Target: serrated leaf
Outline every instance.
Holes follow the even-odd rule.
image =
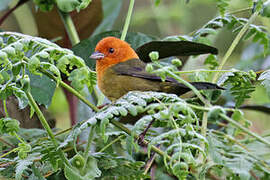
[[[32,165],[34,161],[37,157],[35,155],[31,155],[26,158],[22,160],[18,160],[17,164],[16,165],[15,176],[16,180],[18,180],[22,179],[22,175],[24,171],[28,169],[30,165]]]

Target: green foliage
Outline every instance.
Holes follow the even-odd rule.
[[[91,0],[55,0],[57,1],[51,0],[33,0],[36,5],[37,5],[39,9],[46,12],[46,11],[50,11],[53,9],[54,5],[58,5],[56,6],[62,11],[66,13],[76,10],[79,12],[81,10],[87,7],[91,2]]]
[[[46,11],[44,12],[48,11],[51,11],[53,9],[54,5],[54,1],[52,0],[33,0],[34,3],[38,6],[41,11]]]
[[[260,80],[262,85],[264,86],[267,92],[269,97],[270,97],[270,70],[268,70],[264,71],[259,77],[258,80]]]
[[[220,13],[223,18],[226,10],[226,9],[229,5],[230,0],[217,0],[217,6],[219,10],[219,14]]]
[[[86,8],[92,0],[56,0],[56,4],[58,8],[62,11],[67,13],[72,11],[76,9],[77,11],[81,11],[79,10]]]
[[[234,143],[235,139],[232,137],[221,132],[218,132],[214,131],[209,133],[208,139],[209,143],[209,153],[215,165],[218,168],[222,171],[226,170],[230,171],[234,174],[238,174],[241,180],[242,179],[250,179],[251,177],[250,173],[248,172],[251,170],[255,170],[259,169],[264,173],[269,173],[269,168],[267,171],[266,165],[268,168],[268,165],[264,164],[266,162],[263,160],[255,154],[255,150],[254,152],[250,152],[246,147],[246,145],[238,144]]]
[[[270,1],[268,1],[263,4],[263,8],[261,14],[261,15],[269,18],[270,16]]]
[[[246,24],[248,20],[244,18],[240,18],[230,14],[227,14],[222,17],[220,16],[213,19],[208,22],[201,28],[192,34],[192,37],[193,41],[201,42],[210,43],[206,36],[217,33],[217,29],[219,29],[225,27],[226,27],[230,30],[231,30],[235,33],[240,31],[242,27]],[[266,29],[262,26],[251,24],[249,27],[248,33],[245,34],[244,39],[247,40],[252,37],[253,37],[253,42],[257,42],[264,46],[264,48],[265,54],[268,49],[269,45],[269,37],[268,37]]]
[[[255,87],[252,82],[253,81],[256,79],[256,72],[255,74],[252,70],[248,72],[238,71],[237,71],[226,73],[220,78],[218,84],[231,85],[230,90],[232,95],[234,96],[236,105],[234,106],[239,107],[243,103],[245,99],[250,98],[250,93],[252,93],[255,89]]]
[[[50,178],[82,179],[149,179],[153,174],[158,179],[208,179],[216,176],[222,179],[269,179],[270,170],[269,149],[270,144],[268,140],[248,130],[251,124],[246,118],[243,112],[238,109],[256,88],[257,74],[249,68],[245,69],[249,65],[260,59],[256,69],[261,69],[262,64],[266,62],[264,56],[269,54],[269,34],[263,26],[251,24],[243,39],[253,38],[252,43],[257,41],[257,45],[250,46],[253,50],[250,57],[250,49],[244,51],[243,59],[247,59],[252,62],[241,64],[246,71],[234,70],[228,70],[220,78],[218,84],[224,86],[228,90],[225,95],[220,90],[212,91],[198,91],[193,85],[182,78],[182,73],[190,73],[191,80],[212,81],[212,75],[217,72],[221,74],[219,62],[220,56],[209,55],[204,61],[205,69],[201,70],[179,71],[182,62],[174,57],[167,61],[159,61],[159,52],[149,53],[153,62],[146,66],[147,72],[160,76],[164,82],[169,77],[193,90],[194,96],[190,97],[179,97],[173,94],[168,94],[161,92],[130,92],[111,104],[104,107],[95,113],[84,107],[88,119],[76,124],[71,131],[63,135],[57,134],[57,138],[53,139],[51,134],[47,135],[48,131],[33,129],[29,130],[21,129],[17,120],[7,117],[0,119],[1,148],[0,171],[2,176],[19,179],[43,179],[47,176],[53,174]],[[15,33],[0,32],[0,98],[5,101],[9,96],[14,95],[18,98],[20,108],[26,107],[30,93],[39,104],[49,105],[54,92],[55,87],[61,83],[63,74],[71,81],[71,85],[77,90],[79,99],[90,107],[88,102],[82,95],[86,85],[90,94],[96,81],[96,74],[83,62],[83,58],[93,70],[95,63],[88,59],[98,41],[107,36],[121,37],[120,31],[109,31],[120,11],[122,1],[118,0],[106,1],[102,0],[105,19],[92,36],[73,47],[74,54],[70,50],[61,48],[55,44],[43,39]],[[210,44],[218,34],[218,29],[225,27],[236,34],[249,20],[226,13],[231,1],[227,0],[217,0],[217,5],[221,16],[215,18],[206,23],[203,27],[187,36],[167,36],[163,40],[186,40]],[[54,1],[46,0],[33,0],[42,11],[50,11],[56,4],[61,11],[68,12],[85,8],[92,0],[58,0]],[[135,49],[142,44],[158,39],[141,33],[128,33],[126,40]],[[85,142],[78,139],[88,127],[99,126],[94,134],[90,133],[86,148],[81,144]],[[268,17],[268,4],[260,0],[254,5],[254,10],[264,16]],[[269,69],[260,74],[258,79],[265,88],[269,95]],[[226,108],[230,102],[227,93],[234,97],[236,107]],[[31,115],[35,111],[31,103]],[[161,1],[155,0],[154,4],[159,5]],[[151,122],[150,130],[144,132]],[[129,121],[132,125],[121,124]],[[227,102],[217,101],[221,99]]]
[[[44,39],[39,38],[35,38],[17,33],[10,33],[4,32],[0,34],[2,48],[0,51],[1,65],[3,68],[0,76],[2,83],[1,95],[2,99],[5,99],[13,93],[16,96],[23,102],[25,102],[25,81],[28,77],[26,73],[28,69],[30,73],[30,85],[34,87],[31,91],[34,95],[35,100],[40,104],[49,105],[55,89],[55,83],[47,78],[38,78],[34,75],[42,76],[41,70],[46,71],[54,75],[57,80],[56,84],[61,80],[60,71],[69,77],[74,88],[81,92],[85,84],[91,92],[96,81],[95,72],[92,71],[87,67],[82,59],[74,55],[71,50],[60,48],[59,46]],[[40,96],[46,91],[46,96],[44,97]]]
[[[38,156],[30,155],[32,156],[28,156],[26,159],[18,160],[17,162],[15,174],[16,174],[15,176],[16,180],[18,180],[22,179],[22,174],[28,169],[30,165],[32,165],[34,161],[37,157]]]
[[[82,156],[77,154],[71,159],[73,167],[71,167],[65,166],[64,173],[65,171],[65,177],[69,180],[77,179],[82,180],[89,180],[94,179],[101,176],[101,172],[97,166],[97,161],[94,157],[88,156],[87,162],[84,162],[84,160]]]
[[[19,126],[20,122],[19,124],[18,120],[7,117],[5,118],[1,118],[0,121],[0,134],[6,134],[4,133],[11,134],[15,133],[19,131]]]
[[[143,175],[143,171],[141,169],[144,164],[145,163],[140,161],[134,162],[130,161],[130,160],[123,157],[117,157],[116,155],[112,154],[111,155],[107,154],[96,154],[96,155],[98,159],[98,165],[100,168],[102,172],[101,177],[103,179],[110,179],[114,177],[118,177],[117,178],[122,180],[126,179],[130,180],[135,179],[145,178],[150,177],[147,175]]]

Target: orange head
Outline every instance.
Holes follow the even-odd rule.
[[[98,42],[97,46],[96,44],[95,52],[89,57],[97,60],[96,65],[96,70],[98,74],[98,76],[102,76],[103,72],[109,67],[118,63],[126,61],[130,59],[139,58],[135,51],[132,49],[128,43],[117,38],[113,37],[107,37]]]

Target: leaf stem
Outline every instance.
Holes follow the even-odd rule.
[[[66,89],[77,97],[83,102],[89,106],[90,108],[96,112],[100,111],[99,110],[96,106],[91,103],[77,91],[73,88],[67,84],[62,81],[59,81],[59,85],[64,88]],[[41,68],[39,68],[40,71],[47,76],[52,79],[56,82],[58,82],[57,78],[48,72],[44,70]]]
[[[175,74],[169,71],[166,71],[166,72],[169,76],[173,78],[179,82],[183,84],[192,90],[195,94],[207,107],[211,106],[210,104],[201,94],[193,85],[181,78]]]
[[[100,153],[104,151],[113,144],[115,143],[124,137],[124,135],[121,135],[115,139],[105,146],[99,151],[97,152],[101,152]]]
[[[48,124],[43,114],[38,106],[35,101],[33,97],[29,91],[28,92],[27,90],[26,95],[29,101],[29,103],[34,109],[42,125],[47,132],[53,143],[56,149],[57,147],[58,149],[58,144],[52,131],[52,130]],[[70,166],[70,165],[62,150],[60,149],[58,150],[61,158],[64,162],[66,165]]]
[[[207,133],[207,126],[208,122],[207,117],[207,112],[204,112],[203,115],[202,123],[201,128],[201,135],[205,137],[206,137]],[[202,153],[200,153],[199,156],[199,162],[202,163],[203,163],[204,159],[204,157]],[[206,143],[202,142],[201,141],[200,146],[204,151],[205,149],[205,144]]]
[[[196,70],[182,71],[177,71],[173,73],[177,74],[181,74],[190,73],[205,72],[210,72],[208,73],[215,72],[220,72],[224,73],[229,72],[234,72],[234,70],[210,70],[202,69],[198,69]]]
[[[131,135],[131,130],[127,128],[121,123],[113,119],[109,121],[111,122],[109,123],[111,123],[118,128],[130,135]],[[167,155],[165,155],[167,154],[158,148],[152,145],[151,146],[151,150],[152,150],[158,154],[166,158],[170,161],[171,160],[171,156]],[[146,145],[148,144],[148,141],[144,140],[142,140],[142,143]],[[139,136],[136,134],[134,135],[135,139],[138,139]]]
[[[255,19],[258,15],[259,13],[258,11],[253,14],[252,15],[249,19],[248,21],[241,30],[238,34],[234,40],[226,53],[223,58],[217,70],[221,70],[225,64],[235,48],[245,33],[248,29],[250,25]],[[215,74],[212,81],[214,84],[217,81],[219,73],[215,73]]]
[[[18,146],[17,148],[15,148],[8,152],[0,156],[0,159],[12,153],[13,152],[15,152],[19,150]]]
[[[267,141],[267,140],[253,132],[248,129],[244,127],[240,124],[234,120],[230,118],[224,114],[221,114],[220,116],[235,126],[240,129],[244,132],[251,136],[255,138],[259,141],[265,144],[270,147],[270,142]]]
[[[121,40],[125,40],[125,39],[128,29],[129,26],[132,13],[135,1],[136,0],[130,0],[130,2],[127,15],[124,26],[121,36]]]
[[[83,154],[85,161],[87,159],[88,155],[91,145],[94,135],[95,129],[96,126],[94,125],[92,125],[90,129],[90,130],[87,143],[86,148],[84,152],[84,156]]]
[[[65,13],[58,9],[58,12],[61,18],[67,32],[69,38],[72,45],[72,46],[80,42],[80,40],[78,34],[76,30],[76,28],[69,13]]]
[[[1,137],[0,138],[0,142],[1,142],[11,147],[15,148],[15,146],[11,144]]]
[[[19,135],[15,132],[12,134],[22,143],[27,144],[23,139],[19,137]]]
[[[6,103],[6,99],[4,99],[3,102],[4,110],[6,117],[10,117],[9,116]]]

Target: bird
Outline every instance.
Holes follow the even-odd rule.
[[[172,78],[168,77],[163,82],[160,77],[154,74],[148,73],[145,69],[148,64],[141,60],[135,50],[126,42],[115,37],[109,37],[104,38],[98,42],[96,46],[95,51],[89,58],[96,60],[97,84],[99,88],[106,97],[113,102],[115,101],[130,91],[152,91],[159,92],[172,93],[178,95],[186,94],[191,89]],[[215,84],[207,82],[191,82],[191,84],[200,90],[205,89],[224,89]]]

